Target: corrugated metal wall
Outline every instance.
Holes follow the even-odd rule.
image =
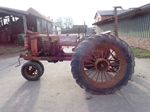
[[[140,15],[129,18],[124,19],[119,21],[119,36],[135,37],[143,37],[150,38],[150,14],[143,14],[145,15]]]
[[[150,50],[150,12],[149,14],[147,13],[148,14],[136,15],[135,15],[129,18],[126,18],[119,20],[119,27],[118,25],[119,38],[120,38],[125,41],[131,46],[139,48],[144,49]],[[111,22],[98,26],[103,30],[105,31],[107,30],[111,30],[113,35],[113,30],[114,24],[113,22],[109,23]]]
[[[119,32],[119,36],[134,37],[150,38],[150,13],[148,14],[146,14],[134,16],[132,17],[119,20],[119,27],[118,25]],[[113,32],[114,24],[115,23],[107,23],[99,26],[103,31],[110,30]]]
[[[114,23],[106,23],[108,24],[104,24],[99,26],[102,31],[112,30],[111,31],[113,32],[114,28]],[[100,30],[100,32],[101,32],[101,31]]]

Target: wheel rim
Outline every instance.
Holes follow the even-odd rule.
[[[30,78],[34,78],[38,75],[38,71],[37,68],[31,65],[27,66],[26,66],[24,70],[25,75]]]
[[[82,75],[83,79],[88,83],[98,88],[106,88],[111,87],[118,83],[123,77],[126,71],[126,67],[127,65],[125,57],[123,53],[119,48],[114,46],[115,45],[100,44],[102,45],[98,45],[90,49],[86,52],[82,58],[82,60],[80,63],[80,68]]]
[[[42,74],[40,75],[43,75],[44,71],[44,67],[42,63],[40,61],[36,61],[33,60],[30,62],[34,62],[38,64],[42,69]]]

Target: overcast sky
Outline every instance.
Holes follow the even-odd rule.
[[[59,17],[64,17],[69,16],[73,18],[75,24],[84,24],[84,19],[88,26],[92,26],[92,23],[94,23],[94,17],[96,13],[97,10],[112,10],[113,8],[113,6],[121,6],[125,9],[127,9],[133,7],[138,7],[149,3],[150,1],[148,0],[0,0],[0,6],[14,8],[24,10],[26,10],[31,7],[35,9],[42,14],[46,16],[51,16],[49,17],[55,19]]]

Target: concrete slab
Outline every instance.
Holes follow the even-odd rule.
[[[1,93],[0,98],[0,112],[150,112],[150,83],[149,72],[150,64],[149,66],[150,59],[136,59],[136,63],[135,72],[133,75],[132,79],[122,90],[118,91],[114,94],[110,95],[94,95],[86,92],[78,86],[72,76],[70,69],[70,62],[60,62],[55,64],[46,62],[47,61],[42,61],[45,67],[45,71],[43,75],[39,81],[31,82],[26,80],[22,77],[20,72],[21,66],[17,68],[15,66],[17,63],[17,57],[13,57],[4,60],[0,60],[0,89]],[[21,60],[22,64],[26,61],[22,61]],[[8,65],[12,65],[9,68]]]

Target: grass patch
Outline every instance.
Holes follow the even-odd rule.
[[[139,48],[131,47],[133,53],[136,57],[143,58],[150,58],[150,51],[148,50],[143,49]]]
[[[9,54],[16,53],[24,50],[24,47],[23,46],[19,46],[9,45],[4,45],[0,46],[0,55]]]

